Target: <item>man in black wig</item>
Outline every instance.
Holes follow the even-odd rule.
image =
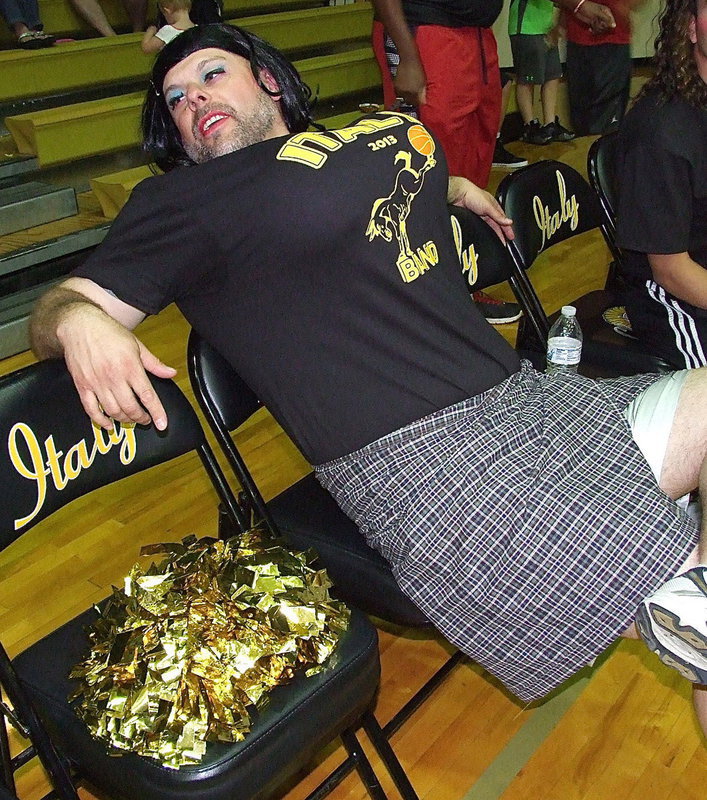
[[[440,147],[420,123],[394,111],[371,115],[339,131],[310,131],[308,92],[294,69],[275,49],[241,30],[220,25],[190,29],[166,46],[156,60],[143,112],[145,147],[167,174],[142,182],[103,243],[73,275],[39,301],[32,323],[33,346],[40,357],[64,356],[88,415],[103,428],[113,419],[166,426],[168,421],[145,372],[170,378],[175,372],[157,360],[131,332],[142,319],[175,301],[191,324],[222,353],[268,407],[315,467],[318,478],[359,526],[367,541],[387,558],[401,587],[445,635],[527,701],[541,697],[586,664],[622,633],[635,635],[634,619],[651,647],[698,685],[706,681],[707,601],[699,527],[675,501],[706,480],[707,416],[707,384],[704,371],[597,382],[576,375],[552,380],[525,363],[477,312],[464,287],[447,208],[448,200],[478,212],[502,235],[512,236],[509,221],[492,197],[464,179],[449,177]],[[703,728],[707,717],[703,689],[694,692]]]

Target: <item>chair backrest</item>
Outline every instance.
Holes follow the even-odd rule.
[[[571,167],[558,161],[548,160],[537,162],[508,175],[502,180],[496,196],[506,212],[513,220],[515,239],[508,245],[517,266],[527,270],[541,253],[560,242],[587,231],[601,227],[601,213],[598,201],[591,188],[581,174]]]
[[[602,218],[602,232],[614,258],[619,260],[621,255],[620,251],[616,244],[616,212],[617,202],[616,191],[615,162],[618,133],[614,132],[597,138],[589,148],[587,159],[587,170],[589,182],[597,197],[600,206]]]
[[[473,292],[510,279],[513,272],[513,261],[506,245],[502,243],[493,229],[482,219],[468,209],[450,205],[449,208],[453,231],[462,269],[469,291]]]
[[[151,379],[169,417],[168,431],[160,432],[152,426],[115,425],[112,433],[94,426],[83,410],[70,375],[62,360],[52,360],[35,364],[0,378],[0,428],[3,448],[0,460],[0,549],[4,548],[40,521],[76,498],[100,487],[191,451],[199,454],[223,504],[237,529],[242,530],[246,522],[209,446],[193,408],[176,384],[169,380]]]
[[[601,227],[601,211],[596,196],[582,175],[569,165],[553,160],[538,161],[506,176],[499,185],[497,198],[513,222],[515,237],[508,245],[514,265],[513,289],[524,310],[524,331],[532,330],[533,338],[543,347],[549,330],[549,322],[536,292],[526,274],[539,255],[555,245],[572,237]]]

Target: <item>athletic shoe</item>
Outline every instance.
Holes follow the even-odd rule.
[[[655,592],[643,601],[636,616],[637,629],[649,648],[658,655],[665,664],[675,669],[686,678],[694,683],[707,684],[707,566],[700,565],[668,581]]]
[[[546,126],[541,126],[540,122],[536,119],[535,119],[524,125],[523,132],[521,137],[524,142],[536,145],[544,145],[549,143],[552,139],[550,132],[546,130]]]
[[[556,116],[554,121],[543,126],[543,131],[547,132],[550,136],[550,140],[556,142],[567,142],[573,140],[576,136],[576,134],[562,126],[559,121],[559,117]]]
[[[515,155],[506,149],[498,137],[496,141],[492,165],[493,167],[511,170],[517,169],[529,165],[527,160]]]
[[[492,297],[482,291],[477,291],[472,293],[472,298],[483,315],[490,324],[502,324],[514,322],[519,319],[522,314],[522,310],[518,304],[510,302],[505,302]]]

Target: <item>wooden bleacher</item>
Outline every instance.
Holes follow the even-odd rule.
[[[0,358],[26,346],[23,320],[45,282],[60,278],[98,244],[136,184],[152,174],[140,152],[140,112],[152,58],[143,55],[139,45],[141,35],[129,33],[109,38],[84,38],[87,32],[75,16],[67,0],[39,0],[46,29],[67,34],[77,41],[38,51],[0,50],[0,112],[9,135],[0,135],[0,188],[33,182],[49,196],[41,181],[62,185],[71,183],[79,199],[80,213],[62,221],[60,230],[51,228],[59,222],[36,224],[0,237]],[[260,35],[290,55],[316,97],[315,116],[330,127],[342,125],[359,115],[359,101],[380,102],[380,75],[369,44],[372,10],[368,1],[339,6],[322,5],[320,0],[225,0],[225,18]],[[123,12],[118,0],[108,0],[103,4],[111,23],[120,30]]]
[[[39,0],[40,17],[46,31],[63,38],[83,39],[99,36],[79,15],[66,0]],[[295,9],[326,5],[322,0],[223,0],[224,19],[234,18],[290,9]],[[120,33],[129,32],[129,21],[121,0],[100,0],[101,6],[113,28]],[[0,48],[14,48],[14,39],[6,26],[0,24]],[[148,0],[148,19],[156,19],[156,0]]]
[[[62,94],[102,84],[125,83],[147,77],[155,56],[143,54],[140,45],[142,34],[125,34],[108,38],[94,38],[35,51],[11,50],[0,51],[0,104],[28,98]],[[229,22],[242,26],[289,53],[324,46],[331,48],[342,43],[366,40],[370,34],[372,11],[368,2],[348,5],[292,10],[264,15],[229,18]]]

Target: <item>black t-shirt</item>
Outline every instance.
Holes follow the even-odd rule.
[[[406,20],[410,26],[427,25],[438,25],[448,27],[491,27],[498,17],[503,5],[502,0],[403,0],[403,9]]]
[[[675,302],[694,320],[701,340],[707,344],[707,311],[673,297],[658,286],[646,286],[654,279],[646,254],[668,254],[688,252],[693,260],[707,269],[707,110],[694,107],[679,98],[665,102],[653,90],[639,99],[622,122],[616,151],[617,241],[625,253],[621,268],[629,288],[626,299],[630,318],[637,323],[639,335],[666,349],[660,351],[679,363],[672,330],[667,329]]]
[[[269,140],[194,167],[178,169],[140,184],[100,247],[74,275],[90,278],[129,304],[153,315],[174,300],[192,326],[221,352],[259,396],[312,463],[321,463],[351,452],[408,423],[496,385],[519,368],[518,357],[501,336],[488,325],[469,298],[459,266],[446,205],[447,173],[442,150],[416,120],[385,112],[338,131],[306,133]]]

